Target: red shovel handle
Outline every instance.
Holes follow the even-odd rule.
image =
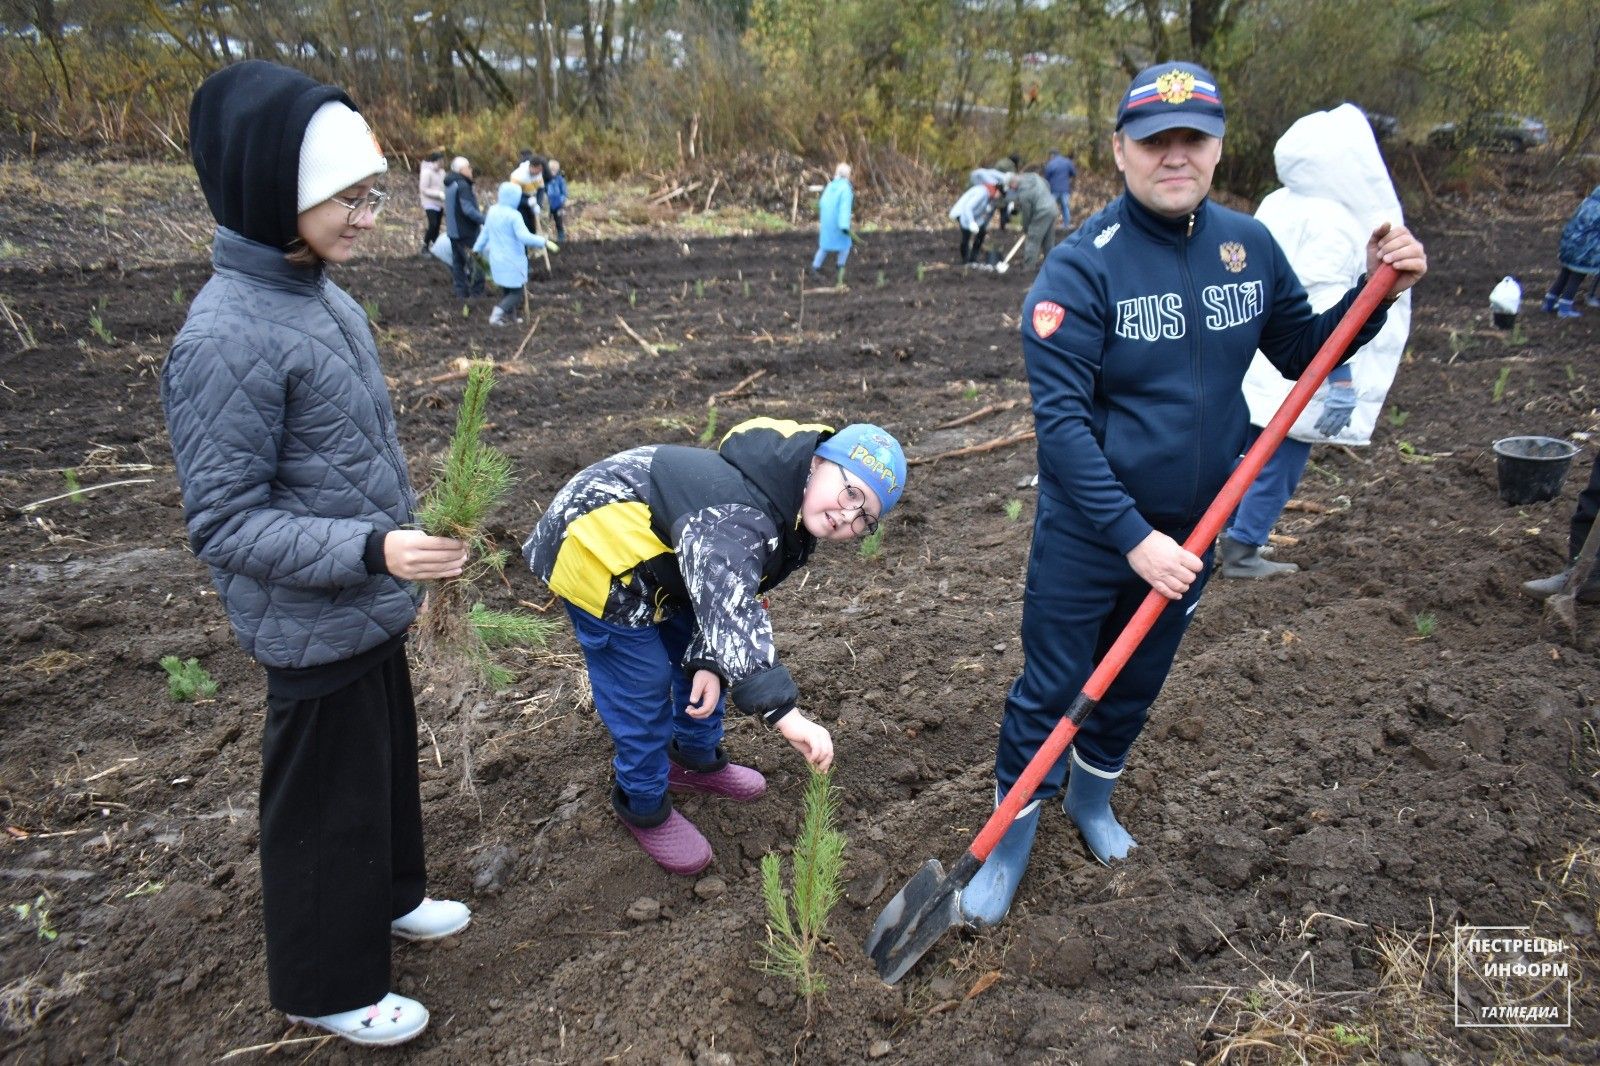
[[[1208,549],[1248,488],[1302,411],[1395,282],[1399,272],[1390,264],[1381,264],[1287,396],[1282,405],[1233,472],[1184,543],[1183,548],[1199,556]],[[1071,742],[1080,725],[1114,681],[1169,600],[1152,590],[1088,679],[1077,698],[1046,739],[969,848],[970,855],[981,863],[992,851],[1045,776]]]

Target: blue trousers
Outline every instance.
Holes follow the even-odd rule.
[[[1011,788],[1150,590],[1121,554],[1107,544],[1075,508],[1042,492],[1038,500],[1021,627],[1025,667],[1009,691],[996,757],[996,780],[1003,793]],[[1081,726],[1073,744],[1083,762],[1107,773],[1119,773],[1165,680],[1179,644],[1211,571],[1209,549],[1204,566],[1182,601],[1169,602],[1102,700]],[[1065,754],[1051,769],[1034,795],[1047,799],[1060,791],[1066,772]],[[1166,531],[1178,538],[1187,531]]]
[[[1259,547],[1266,544],[1270,533],[1303,476],[1312,448],[1310,443],[1285,438],[1246,491],[1225,534],[1243,544]],[[1252,425],[1244,445],[1247,450],[1260,435],[1261,428]]]
[[[607,623],[567,603],[566,608],[585,659],[596,708],[614,743],[613,765],[618,785],[633,812],[646,816],[659,810],[668,790],[668,745],[675,737],[687,758],[710,763],[722,738],[725,703],[721,698],[711,716],[698,720],[686,714],[692,682],[680,665],[694,632],[693,612],[681,611],[660,623],[637,628]]]
[[[1056,199],[1061,211],[1061,218],[1060,223],[1063,233],[1070,232],[1070,193],[1067,194],[1057,195]]]
[[[812,264],[812,270],[820,270],[825,259],[829,252],[819,247],[814,257]],[[849,245],[843,249],[835,252],[837,268],[844,268],[851,250]]]

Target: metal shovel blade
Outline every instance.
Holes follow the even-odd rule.
[[[875,923],[865,946],[882,980],[891,985],[897,982],[948,929],[964,924],[960,911],[960,887],[947,877],[941,863],[936,859],[929,859],[885,908]]]

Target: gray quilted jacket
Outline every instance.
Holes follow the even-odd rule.
[[[408,583],[368,569],[368,539],[412,521],[415,501],[396,434],[393,411],[363,308],[316,269],[294,267],[276,250],[219,227],[213,247],[214,275],[195,299],[163,369],[162,397],[183,496],[190,546],[211,572],[243,650],[268,667],[301,668],[345,660],[404,632],[415,616],[418,593]]]

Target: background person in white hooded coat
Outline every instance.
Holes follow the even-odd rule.
[[[1275,145],[1275,166],[1284,187],[1266,196],[1256,213],[1283,249],[1318,312],[1337,302],[1365,269],[1365,242],[1374,227],[1386,221],[1403,225],[1402,209],[1364,113],[1345,103],[1334,110],[1306,115],[1293,124]],[[1411,297],[1409,290],[1389,309],[1385,328],[1321,386],[1246,494],[1220,544],[1223,577],[1265,577],[1297,570],[1295,564],[1271,562],[1259,552],[1303,474],[1312,444],[1327,442],[1358,446],[1368,444],[1409,337]],[[1244,379],[1243,391],[1250,410],[1253,437],[1269,422],[1293,386],[1258,351]]]

